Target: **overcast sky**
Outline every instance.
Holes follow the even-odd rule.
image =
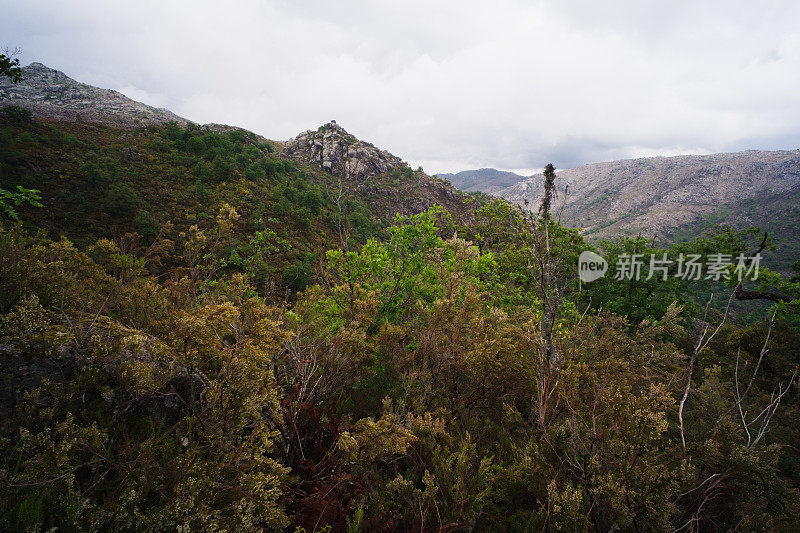
[[[39,61],[85,83],[116,89],[137,100],[167,108],[193,121],[234,124],[281,141],[333,119],[352,133],[434,173],[489,166],[504,169],[536,169],[551,161],[560,168],[591,162],[639,156],[800,147],[800,1],[565,1],[523,2],[498,0],[319,1],[81,1],[0,0],[0,46],[22,48],[22,64]]]

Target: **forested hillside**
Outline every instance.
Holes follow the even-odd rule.
[[[800,267],[793,277],[773,273],[765,263],[742,284],[680,279],[671,265],[668,278],[613,279],[614,262],[626,254],[752,254],[771,245],[764,233],[720,227],[669,248],[640,237],[590,243],[552,218],[549,194],[536,214],[479,194],[467,195],[350,135],[333,122],[280,144],[241,130],[170,123],[135,129],[35,119],[19,107],[5,107],[0,128],[0,377],[0,530],[457,531],[553,531],[792,530],[800,513],[797,368],[800,357]],[[577,257],[585,250],[601,252],[611,265],[609,275],[588,285],[578,283]],[[559,177],[546,171],[551,193]]]

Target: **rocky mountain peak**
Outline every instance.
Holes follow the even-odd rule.
[[[4,77],[0,78],[0,107],[7,105],[16,105],[30,109],[37,118],[62,121],[97,123],[127,128],[167,123],[173,121],[185,126],[189,122],[167,110],[155,108],[133,100],[114,90],[100,88],[78,82],[60,71],[51,68],[41,63],[35,62],[22,68],[22,82],[15,84]]]
[[[49,67],[39,62],[33,62],[22,70],[34,80],[42,80],[47,77],[56,82],[64,83],[70,80],[64,73],[55,69]]]
[[[286,154],[317,165],[333,174],[348,180],[358,180],[396,170],[408,169],[407,164],[395,156],[368,143],[358,139],[333,120],[321,126],[315,131],[306,131],[286,143],[284,150]]]

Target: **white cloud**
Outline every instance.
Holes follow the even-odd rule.
[[[407,0],[403,2],[251,1],[228,3],[205,1],[115,3],[103,2],[1,2],[0,32],[8,45],[23,47],[23,61],[40,61],[90,84],[123,88],[123,92],[152,105],[165,106],[194,121],[231,123],[282,140],[334,118],[352,133],[433,172],[482,167],[536,169],[551,160],[561,167],[587,162],[642,155],[707,152],[755,148],[794,148],[800,140],[800,6],[796,3],[622,1],[604,3],[583,1],[500,2]]]
[[[157,108],[167,106],[167,99],[161,94],[153,94],[132,85],[127,85],[127,86],[116,89],[119,92],[132,99]]]

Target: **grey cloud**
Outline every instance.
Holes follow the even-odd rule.
[[[800,3],[615,1],[602,3],[583,1],[500,2],[410,0],[403,2],[249,1],[235,2],[57,2],[0,0],[2,45],[23,47],[23,61],[40,61],[86,82],[117,89],[200,122],[223,122],[243,126],[272,138],[285,139],[333,118],[355,134],[433,172],[483,167],[536,169],[553,160],[561,168],[587,162],[645,155],[736,150],[744,148],[796,148],[800,131]]]

